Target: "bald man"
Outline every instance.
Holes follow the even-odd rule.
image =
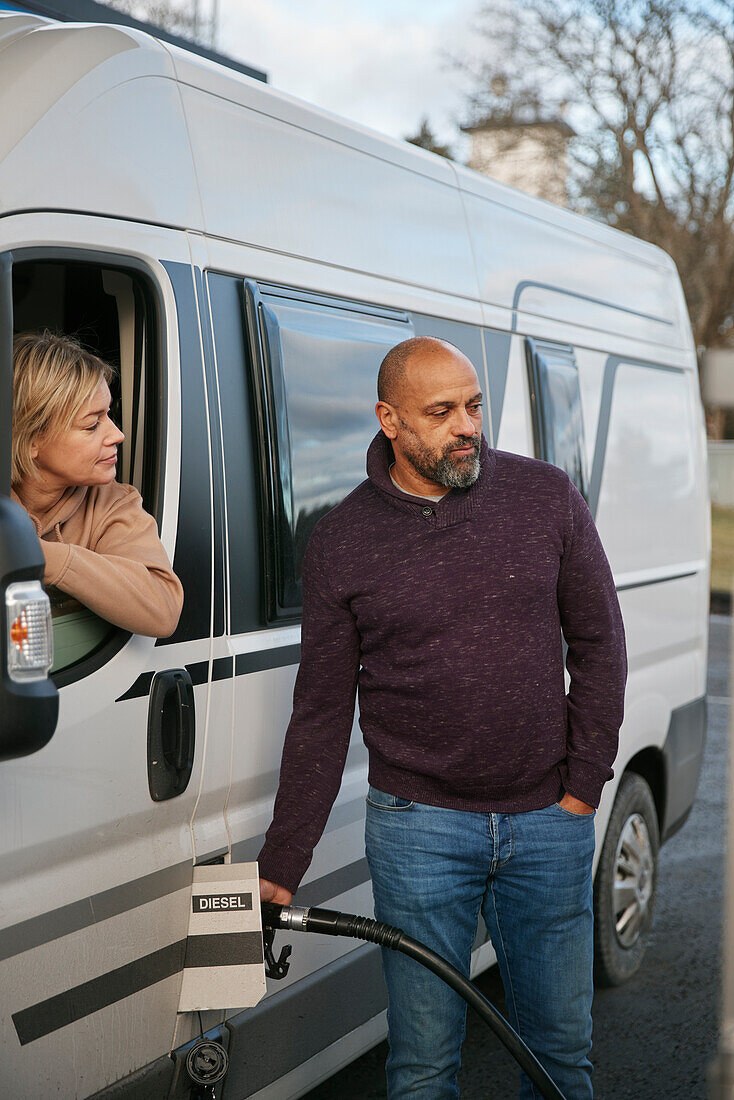
[[[368,451],[366,480],[317,524],[304,559],[302,653],[273,819],[259,858],[262,898],[288,904],[312,858],[340,785],[358,688],[361,728],[369,754],[366,841],[377,918],[424,942],[467,974],[480,911],[497,954],[511,1021],[570,1100],[589,1100],[591,1087],[592,883],[595,808],[612,771],[622,717],[626,667],[623,627],[612,575],[587,506],[566,474],[551,464],[489,449],[482,435],[482,393],[475,368],[461,351],[440,339],[408,339],[389,352],[380,366],[376,412],[380,428]],[[457,1076],[465,1024],[465,1003],[439,979],[403,955],[383,949],[389,1025],[388,1097],[444,1100],[458,1096]],[[570,690],[566,696],[561,631],[567,641]],[[540,1095],[523,1075],[521,1098]]]

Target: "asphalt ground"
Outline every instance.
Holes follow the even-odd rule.
[[[704,1100],[707,1095],[707,1069],[716,1051],[719,1017],[720,959],[726,829],[730,616],[711,615],[708,680],[708,733],[703,767],[696,803],[686,825],[660,851],[657,901],[652,940],[640,972],[624,986],[596,990],[594,1004],[594,1086],[597,1100]],[[460,1082],[462,1100],[516,1100],[519,1071],[488,1027],[469,1013]],[[385,1097],[384,1066],[388,1046],[382,1043],[307,1095],[307,1100],[378,1100]],[[501,1011],[506,1011],[497,967],[479,977],[477,984]]]

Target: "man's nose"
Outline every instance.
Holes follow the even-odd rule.
[[[459,414],[455,419],[452,425],[453,434],[460,436],[474,436],[476,433],[476,424],[469,415],[466,408],[459,410]]]

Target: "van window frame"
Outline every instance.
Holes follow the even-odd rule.
[[[154,366],[153,390],[156,404],[156,431],[153,430],[150,418],[146,415],[144,438],[144,455],[149,456],[155,472],[150,480],[154,501],[145,501],[160,530],[165,480],[165,461],[167,450],[168,392],[168,369],[165,302],[162,288],[151,267],[145,262],[135,257],[103,250],[62,246],[33,246],[9,249],[11,286],[13,271],[17,264],[31,262],[85,263],[101,268],[107,267],[136,275],[144,285],[149,324],[146,329],[146,337]],[[131,633],[111,624],[110,636],[88,656],[53,674],[50,678],[59,689],[81,680],[103,667],[129,640]]]
[[[578,403],[578,430],[575,435],[580,461],[581,485],[574,476],[568,475],[588,503],[590,480],[586,450],[579,373],[574,346],[565,343],[537,338],[526,337],[525,342],[534,449],[535,457],[557,465],[551,456],[550,431],[547,406],[544,395],[546,391],[545,378],[553,366],[547,360],[551,358],[573,369],[575,375]]]
[[[264,620],[267,625],[287,625],[301,622],[302,602],[282,604],[280,600],[281,581],[292,583],[292,578],[284,574],[283,557],[283,530],[287,522],[281,502],[283,481],[280,475],[284,468],[289,481],[293,474],[290,442],[282,439],[278,429],[277,398],[282,397],[286,416],[288,412],[286,372],[279,353],[272,355],[266,324],[263,296],[328,310],[360,314],[379,320],[405,324],[405,339],[413,334],[413,317],[407,310],[290,287],[243,277],[244,314],[249,343],[257,457],[261,521],[261,554],[265,567],[262,572]]]

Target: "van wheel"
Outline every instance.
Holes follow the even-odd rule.
[[[640,967],[650,938],[657,879],[657,861],[659,846],[659,829],[656,808],[650,788],[642,776],[629,772],[622,777],[610,818],[594,884],[595,948],[594,970],[597,983],[606,986],[618,985],[630,978]]]

